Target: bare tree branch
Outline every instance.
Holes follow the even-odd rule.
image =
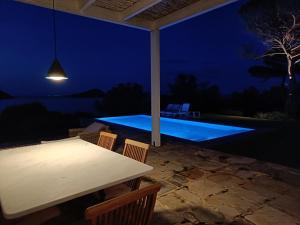
[[[256,57],[256,59],[260,59],[265,57],[279,55],[287,55],[285,53],[281,52],[282,53],[278,52],[276,53],[269,53]]]
[[[300,57],[300,53],[296,55],[293,55],[291,58],[293,59],[299,57]]]

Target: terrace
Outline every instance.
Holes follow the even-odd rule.
[[[230,154],[219,151],[208,149],[205,145],[164,136],[164,145],[159,148],[152,148],[146,163],[154,167],[154,171],[144,178],[142,186],[155,182],[162,183],[162,188],[158,195],[153,224],[183,224],[187,225],[196,224],[253,225],[298,224],[300,204],[298,203],[300,196],[299,188],[300,182],[300,171],[289,167],[248,157]],[[119,138],[121,143],[123,139],[128,137],[146,142],[150,137],[149,133],[121,126],[115,126],[113,131],[122,134]],[[119,147],[117,152],[122,152]]]
[[[158,0],[135,0],[130,1],[82,0],[71,1],[63,0],[57,1],[56,10],[148,31],[151,33],[151,129],[141,130],[111,123],[102,122],[109,126],[110,132],[118,135],[115,152],[120,153],[118,157],[112,153],[106,153],[115,164],[109,165],[100,173],[101,165],[95,173],[95,167],[89,169],[89,164],[99,156],[95,145],[79,141],[73,149],[77,154],[73,159],[79,167],[73,170],[81,174],[86,166],[88,173],[81,176],[80,185],[76,184],[74,189],[64,182],[65,174],[58,179],[59,193],[65,194],[64,198],[58,198],[48,204],[31,206],[16,217],[21,218],[51,206],[59,206],[62,210],[61,215],[46,223],[50,225],[68,224],[72,225],[87,224],[84,217],[85,207],[102,202],[92,194],[96,192],[143,175],[140,188],[156,183],[161,185],[155,205],[153,219],[150,224],[165,225],[192,225],[211,225],[215,224],[232,225],[296,225],[300,224],[300,171],[290,167],[264,161],[266,158],[255,159],[251,152],[244,153],[250,157],[230,154],[235,150],[224,152],[233,146],[228,147],[223,152],[214,150],[214,144],[219,143],[226,145],[229,140],[235,140],[234,136],[211,140],[207,142],[182,139],[165,135],[160,117],[160,30],[175,25],[180,22],[234,2],[225,0],[196,0],[180,1]],[[152,144],[147,159],[146,165],[134,164],[121,157],[126,138]],[[254,134],[239,134],[241,142],[239,149],[251,142],[251,138],[259,136],[260,127],[253,121],[246,121],[242,119],[230,119],[231,124],[219,118],[211,117],[200,116],[196,121],[220,124],[251,128],[259,131]],[[6,194],[8,187],[0,188],[0,196],[3,206],[11,206],[7,200],[13,198],[15,202],[24,200],[28,202],[26,194],[32,192],[19,192],[18,198]],[[40,149],[55,151],[57,146],[63,142],[36,143],[23,148],[32,153],[31,148],[42,153],[46,153]],[[18,0],[21,2],[48,8],[52,8],[52,1],[28,0]],[[19,148],[0,150],[0,161],[4,167],[8,165],[5,153],[12,151],[17,155]],[[48,157],[56,160],[50,174],[66,162],[58,163],[63,154],[54,155],[49,152]],[[99,179],[105,180],[95,188],[88,187],[84,192],[76,193],[78,186],[93,185]],[[0,219],[1,224],[18,224],[18,221],[11,220],[13,213],[6,211],[6,220]],[[129,170],[124,173],[117,171],[124,176],[117,179],[113,176],[109,177],[109,169]],[[20,186],[17,180],[25,180],[20,172],[18,179],[10,181],[10,187],[14,192],[16,187]],[[5,184],[7,177],[7,171],[0,170],[0,182]],[[80,144],[95,155],[82,154],[81,149],[76,149]],[[40,159],[25,158],[25,163]],[[128,168],[122,168],[122,162],[128,163]],[[49,182],[49,187],[56,188],[54,183]],[[262,140],[260,144],[265,148],[269,143],[265,145]],[[98,164],[110,164],[108,160]],[[48,190],[36,185],[49,194]],[[78,140],[72,139],[72,146]],[[47,177],[40,180],[47,183]],[[150,173],[148,166],[154,167]],[[68,205],[69,201],[73,203]]]

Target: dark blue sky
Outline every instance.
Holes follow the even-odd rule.
[[[13,95],[44,95],[63,94],[81,91],[93,88],[107,90],[118,83],[125,82],[136,82],[142,84],[148,91],[150,87],[150,36],[149,32],[126,27],[63,13],[57,13],[57,29],[58,57],[70,79],[60,84],[50,82],[44,78],[53,59],[53,40],[51,11],[41,8],[23,4],[8,0],[0,0],[0,78],[0,89],[8,92]],[[251,44],[260,47],[260,42],[251,34],[247,32],[237,12],[242,1],[200,16],[161,31],[161,80],[163,93],[168,91],[168,83],[174,80],[178,73],[189,73],[197,75],[199,82],[206,82],[219,85],[222,92],[227,93],[243,89],[252,85],[260,89],[266,88],[273,84],[280,83],[276,80],[265,82],[249,76],[247,70],[250,65],[257,63],[244,57],[242,51],[242,46]]]

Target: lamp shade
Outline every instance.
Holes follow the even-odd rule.
[[[54,80],[55,81],[59,81],[68,79],[68,78],[65,73],[61,65],[57,59],[55,58],[51,66],[48,71],[48,76],[47,74],[46,79]]]

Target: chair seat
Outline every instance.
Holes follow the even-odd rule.
[[[105,200],[107,200],[115,198],[119,196],[127,193],[131,191],[131,188],[126,185],[127,184],[121,183],[123,184],[119,184],[108,188],[104,190],[105,198]]]
[[[3,219],[3,221],[0,219],[1,224],[6,225],[41,225],[59,216],[61,213],[60,209],[57,207],[53,207],[43,210],[37,212],[20,218],[11,220],[7,220]]]

